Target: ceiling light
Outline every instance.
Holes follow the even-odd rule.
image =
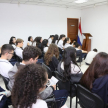
[[[75,3],[83,3],[89,1],[87,0],[75,0]]]

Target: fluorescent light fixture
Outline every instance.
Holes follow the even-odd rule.
[[[89,1],[87,0],[75,0],[75,3],[83,3]]]

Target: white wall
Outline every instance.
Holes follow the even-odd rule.
[[[34,39],[37,36],[42,36],[43,38],[47,38],[52,34],[66,34],[67,36],[67,18],[78,18],[81,16],[81,12],[80,10],[70,9],[61,8],[53,7],[48,7],[32,5],[22,5],[18,6],[17,4],[0,4],[0,37],[2,38],[0,41],[0,46],[4,44],[4,43],[8,43],[9,40],[11,36],[15,36],[15,37],[24,39],[26,45],[27,40],[28,36],[33,36]]]
[[[96,48],[100,51],[104,51],[108,53],[108,6],[104,5],[105,6],[101,6],[93,8],[86,9],[82,10],[81,17],[82,15],[81,19],[82,23],[82,32],[87,33],[91,33],[93,37],[92,38],[92,46],[91,44],[92,49],[95,48]]]

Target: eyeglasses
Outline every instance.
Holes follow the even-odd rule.
[[[14,55],[14,53],[7,52],[10,54]]]

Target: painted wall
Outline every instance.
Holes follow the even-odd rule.
[[[90,38],[92,39],[92,46],[91,44],[92,49],[95,48],[96,48],[100,51],[103,51],[108,53],[108,6],[104,5],[105,6],[100,6],[98,7],[85,9],[81,11],[81,14],[82,18],[81,16],[82,26],[82,32],[87,33],[92,33],[90,34],[94,37]]]
[[[34,39],[37,36],[42,36],[43,38],[47,38],[50,36],[48,35],[57,34],[66,34],[67,36],[67,18],[79,18],[81,15],[81,10],[69,9],[53,7],[48,7],[32,5],[26,5],[8,4],[0,4],[0,37],[2,38],[0,41],[0,46],[4,44],[4,43],[8,43],[9,40],[11,36],[15,36],[15,37],[24,39],[24,46],[26,45],[28,36],[33,36]]]

